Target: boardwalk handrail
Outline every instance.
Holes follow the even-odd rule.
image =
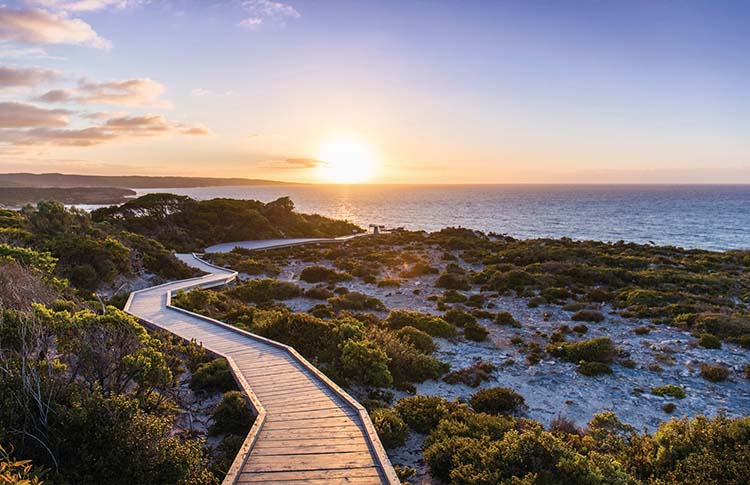
[[[376,458],[382,473],[389,484],[398,485],[400,481],[389,459],[365,408],[318,369],[311,364],[292,347],[241,329],[218,320],[177,307],[171,304],[173,290],[169,288],[166,292],[166,308],[207,322],[211,324],[282,350],[319,379],[325,386],[342,399],[357,412],[366,433],[368,446]],[[228,361],[232,373],[236,381],[245,394],[257,417],[233,462],[224,480],[223,485],[236,484],[243,467],[255,444],[266,419],[266,411],[260,401],[246,381],[233,358],[218,352],[213,352]],[[125,311],[128,311],[135,295],[161,287],[170,286],[176,283],[195,283],[179,287],[180,290],[190,290],[198,287],[207,288],[228,284],[237,278],[237,272],[209,263],[193,252],[192,257],[202,264],[208,265],[226,273],[224,277],[216,277],[216,274],[175,281],[132,292],[125,306]],[[158,325],[140,318],[149,327],[161,329]]]

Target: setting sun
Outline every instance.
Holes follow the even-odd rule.
[[[329,140],[321,145],[316,157],[320,162],[317,175],[320,180],[331,183],[363,183],[371,179],[377,163],[377,158],[372,148],[367,144],[359,139],[348,137]]]

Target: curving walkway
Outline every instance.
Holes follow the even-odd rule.
[[[364,408],[290,347],[235,328],[221,322],[170,306],[171,292],[183,289],[224,285],[237,278],[235,272],[209,264],[194,255],[177,255],[186,263],[207,273],[205,276],[172,282],[132,293],[124,309],[151,327],[166,330],[186,339],[195,339],[211,351],[227,359],[237,382],[246,394],[257,415],[256,420],[223,484],[248,483],[279,484],[400,484]],[[284,246],[290,241],[280,240],[276,246],[265,244],[264,248]]]
[[[205,253],[218,253],[229,252],[236,248],[251,250],[261,250],[281,248],[309,244],[313,244],[334,243],[348,240],[354,238],[368,235],[368,233],[360,233],[336,238],[310,238],[253,240],[225,243],[214,245],[205,249]]]

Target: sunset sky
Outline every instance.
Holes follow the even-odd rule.
[[[552,182],[750,182],[750,1],[457,1],[202,0],[30,0],[0,3],[0,171],[251,177],[306,182],[465,183]]]

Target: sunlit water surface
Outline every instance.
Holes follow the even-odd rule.
[[[267,202],[288,195],[295,203],[298,210],[349,220],[365,227],[371,223],[383,224],[387,226],[432,231],[448,226],[459,226],[511,235],[519,238],[564,237],[610,241],[621,240],[720,250],[750,248],[750,186],[640,186],[516,185],[430,186],[374,185],[345,186],[298,185],[290,186],[208,187],[202,188],[137,190],[139,195],[154,192],[169,192],[187,195],[197,199],[221,197],[251,199]]]

